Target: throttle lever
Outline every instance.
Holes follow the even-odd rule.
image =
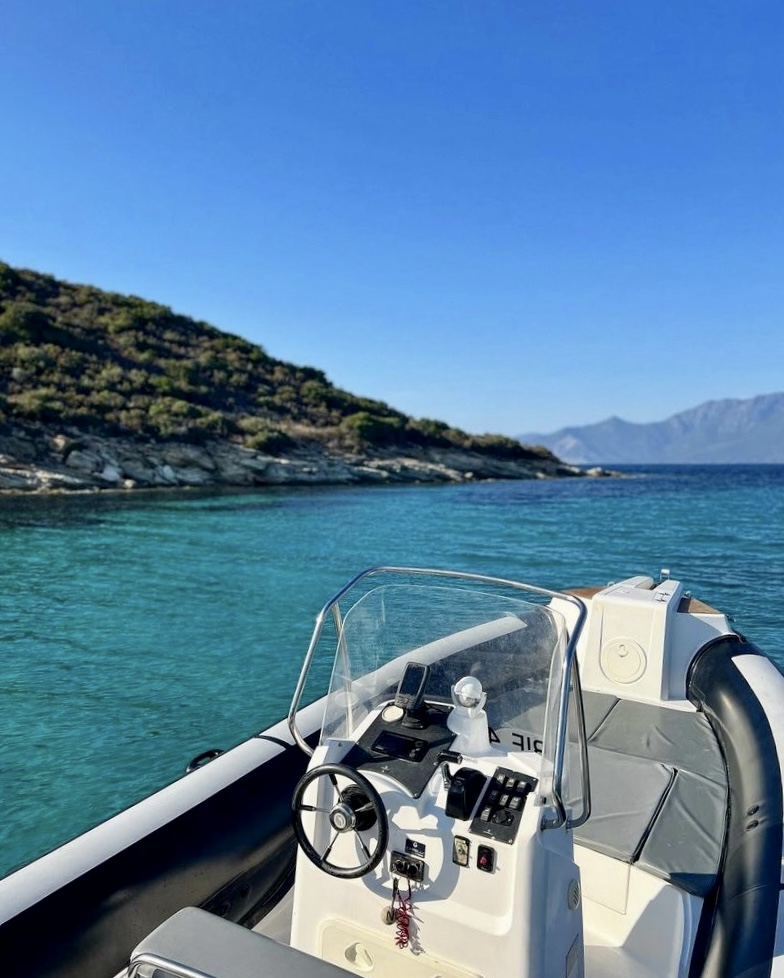
[[[461,764],[463,761],[463,755],[456,751],[448,749],[442,749],[439,754],[437,760],[442,763],[441,772],[445,789],[449,791],[452,781],[452,776],[448,765],[451,763]]]

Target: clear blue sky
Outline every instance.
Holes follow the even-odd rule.
[[[745,397],[784,389],[784,4],[776,0],[151,0],[3,0],[0,10],[0,257],[11,264],[156,300],[259,343],[275,357],[319,367],[340,387],[387,401],[415,416],[439,418],[474,432],[544,432],[617,414],[631,421],[654,421],[712,398]]]

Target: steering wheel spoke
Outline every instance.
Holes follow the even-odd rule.
[[[351,768],[341,764],[330,763],[315,767],[305,774],[296,786],[292,800],[292,824],[297,841],[305,854],[318,868],[330,875],[341,878],[357,878],[373,870],[380,862],[387,847],[388,835],[388,823],[383,803],[377,791],[365,777]],[[363,858],[353,865],[343,866],[330,862],[329,858],[341,835],[352,837],[361,851]],[[336,796],[332,809],[303,802],[305,792],[310,786],[324,778],[330,782]],[[334,832],[325,852],[319,853],[303,822],[303,811],[316,815],[311,829],[316,835],[328,827]],[[360,833],[376,828],[376,841],[369,846]],[[349,783],[342,790],[339,786],[338,776]],[[328,826],[323,825],[326,818]]]
[[[365,843],[360,833],[356,831],[356,837],[364,853],[367,860],[369,861],[373,858]]]
[[[331,853],[333,847],[339,836],[337,831],[333,836],[333,837],[329,844],[324,852],[321,857],[322,863],[326,865],[328,858]]]

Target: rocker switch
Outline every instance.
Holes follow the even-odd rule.
[[[466,838],[459,836],[455,836],[453,843],[452,861],[459,866],[466,867],[469,865],[470,841]]]
[[[490,873],[494,873],[495,863],[495,850],[488,846],[484,845],[479,845],[477,851],[477,857],[476,862],[478,870]]]

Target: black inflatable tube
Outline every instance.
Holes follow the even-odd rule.
[[[130,953],[139,941],[164,920],[184,906],[201,906],[232,921],[254,923],[291,881],[296,845],[290,823],[290,799],[295,785],[305,769],[307,758],[297,746],[285,745],[285,750],[206,800],[0,925],[0,959],[3,978],[110,978],[128,963]]]
[[[720,883],[713,900],[706,908],[689,974],[693,978],[770,978],[777,922],[782,844],[782,784],[779,760],[771,728],[761,704],[733,660],[738,656],[762,655],[756,647],[737,636],[719,638],[704,648],[691,667],[688,685],[689,699],[708,716],[725,759],[729,788],[729,807],[725,851]]]

